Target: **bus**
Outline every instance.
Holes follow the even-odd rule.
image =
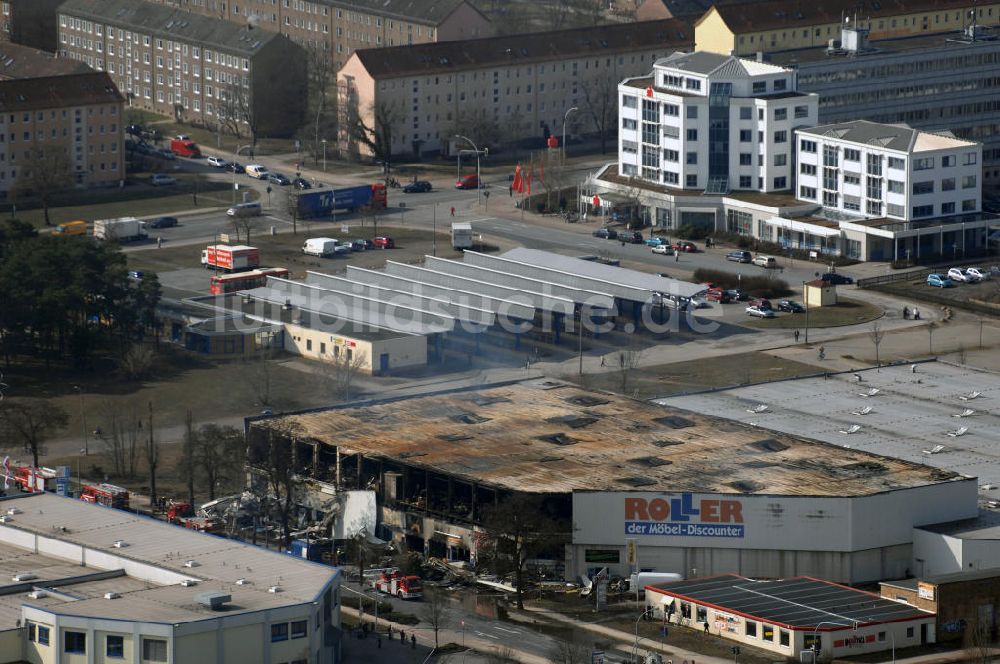
[[[250,271],[237,273],[212,276],[210,282],[210,293],[214,295],[221,295],[265,286],[268,277],[289,278],[289,270],[282,268],[260,268]]]

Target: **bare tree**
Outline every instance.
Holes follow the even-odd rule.
[[[459,134],[476,137],[479,147],[499,144],[504,138],[506,132],[491,109],[481,105],[463,105],[462,109],[457,113],[447,133],[451,135]]]
[[[141,343],[132,343],[125,352],[120,362],[120,367],[127,378],[131,380],[138,380],[147,376],[150,372],[153,366],[154,360],[154,355],[153,351]]]
[[[276,516],[280,524],[283,542],[287,543],[290,539],[290,524],[292,511],[295,507],[298,493],[298,487],[294,441],[299,430],[294,423],[289,423],[281,427],[269,427],[249,442],[248,452],[250,461],[257,476],[263,479],[264,484],[262,496],[271,507],[270,511]]]
[[[237,215],[229,220],[229,224],[236,235],[238,241],[240,241],[241,234],[247,244],[250,244],[251,231],[255,231],[260,223],[260,217],[248,216],[241,217]]]
[[[182,456],[180,460],[180,474],[184,481],[187,489],[187,501],[189,505],[195,505],[195,483],[197,462],[196,453],[198,442],[198,434],[194,428],[192,411],[188,410],[185,417],[185,432],[183,440]]]
[[[319,370],[326,393],[336,402],[345,402],[350,400],[352,379],[357,375],[366,364],[368,359],[367,354],[363,352],[353,351],[348,358],[347,347],[340,347],[341,352],[320,363]]]
[[[47,401],[21,398],[22,399],[0,399],[0,438],[9,447],[22,449],[31,455],[33,466],[38,467],[42,442],[67,425],[68,419],[67,412],[60,407]]]
[[[934,355],[933,344],[933,334],[937,326],[936,323],[932,321],[927,326],[929,346],[929,355]]]
[[[626,345],[613,353],[611,363],[618,373],[620,392],[627,395],[632,382],[632,375],[641,362],[642,350],[635,346],[634,333],[630,332],[628,335],[628,341]]]
[[[868,335],[875,349],[875,355],[877,371],[880,371],[880,346],[883,340],[885,333],[878,321],[874,321],[871,325],[869,330]]]
[[[133,403],[123,407],[119,403],[108,401],[103,406],[104,433],[101,439],[115,475],[130,478],[134,477],[138,463],[142,430],[141,417]]]
[[[12,196],[29,195],[34,196],[42,204],[45,224],[50,226],[49,206],[53,194],[71,187],[73,183],[71,161],[65,144],[42,144],[34,143],[30,149],[26,151],[24,159],[18,159],[19,175]]]
[[[591,649],[588,644],[578,639],[575,630],[561,638],[557,638],[552,645],[549,651],[548,656],[549,661],[553,664],[576,664],[588,662],[591,656]]]
[[[542,497],[528,494],[515,494],[484,510],[482,522],[482,543],[480,547],[480,560],[497,572],[510,571],[514,572],[517,609],[523,609],[524,570],[527,560],[548,548],[557,546],[568,539],[568,534],[563,532],[560,523],[550,515]]]
[[[259,351],[255,356],[245,359],[243,367],[243,373],[247,383],[251,389],[258,405],[266,408],[271,406],[274,375],[273,370],[274,351],[270,347]]]
[[[490,664],[512,664],[519,661],[514,655],[513,651],[509,647],[501,646],[486,653],[486,661]]]
[[[607,146],[612,130],[616,128],[618,115],[617,100],[617,79],[612,79],[610,75],[598,71],[590,78],[581,82],[579,88],[583,96],[581,111],[589,118],[600,141],[601,153],[606,154]]]
[[[368,539],[369,534],[367,529],[363,528],[348,539],[349,553],[351,558],[359,570],[359,579],[363,585],[365,571],[369,566],[370,562],[378,559],[378,552]]]
[[[297,233],[297,223],[299,215],[299,207],[298,194],[296,194],[293,188],[289,188],[284,193],[284,206],[286,214],[291,218],[293,226],[293,235]]]
[[[222,426],[212,423],[201,426],[197,436],[197,448],[195,452],[198,464],[205,476],[210,501],[214,500],[219,487],[236,479],[245,462],[245,445],[242,432],[231,426]]]
[[[396,129],[401,126],[405,116],[400,106],[394,102],[378,101],[369,109],[369,121],[362,117],[356,101],[350,100],[346,109],[348,141],[352,145],[364,146],[374,159],[383,161],[383,172],[388,173],[390,169],[394,137]]]
[[[331,87],[335,78],[331,75],[336,71],[331,66],[330,53],[317,45],[309,44],[304,46],[306,53],[306,68],[308,88],[308,104],[311,127],[310,127],[308,144],[315,164],[322,152],[322,141],[324,137],[334,135],[336,116],[336,94],[331,94]]]
[[[160,456],[159,441],[154,437],[153,416],[153,406],[152,401],[148,401],[147,437],[144,451],[149,475],[149,482],[150,504],[152,509],[157,503],[157,472],[160,461]]]
[[[427,588],[424,592],[423,619],[432,629],[434,636],[434,645],[435,651],[439,646],[439,631],[447,627],[451,621],[452,615],[452,607],[440,588]]]
[[[241,129],[246,128],[251,145],[255,146],[258,138],[260,121],[248,86],[239,75],[233,74],[229,84],[218,89],[219,99],[217,105],[219,116],[224,128],[228,129],[238,140],[241,136]]]

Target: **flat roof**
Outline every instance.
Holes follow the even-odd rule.
[[[854,628],[854,624],[867,625],[931,618],[936,615],[907,604],[886,599],[877,595],[827,581],[808,577],[761,581],[730,574],[720,576],[646,586],[647,590],[684,599],[722,611],[800,631],[835,631]]]
[[[853,450],[861,450],[930,466],[980,479],[980,493],[995,498],[1000,495],[1000,459],[995,451],[1000,448],[1000,373],[937,361],[892,366],[830,375],[785,380],[658,399],[656,403],[730,418],[745,423],[753,422],[773,430],[806,436]],[[751,414],[745,410],[756,403],[768,405],[767,412]],[[863,396],[873,389],[879,390],[873,397]],[[859,427],[850,434],[844,434],[855,426]]]
[[[174,623],[201,620],[312,602],[339,576],[339,570],[240,542],[198,532],[139,515],[49,493],[37,493],[0,499],[4,510],[17,508],[9,521],[0,524],[0,575],[33,573],[38,577],[27,582],[33,587],[56,589],[43,598],[31,599],[12,582],[0,587],[0,629],[14,627],[22,604],[57,613],[92,617]],[[207,592],[224,592],[233,596],[224,611],[214,611],[198,603],[194,596]],[[23,545],[25,532],[38,537],[38,552]],[[197,586],[181,586],[182,579],[197,579]],[[101,574],[122,570],[128,564],[129,574]],[[105,599],[106,592],[120,593],[120,598]],[[126,545],[116,549],[114,541],[122,540]],[[281,592],[268,592],[271,586],[279,586]],[[237,579],[246,579],[246,584],[236,585]]]
[[[922,530],[966,540],[1000,540],[1000,514],[990,510],[981,510],[978,517],[943,523],[921,526]]]
[[[721,493],[749,495],[862,496],[959,480],[956,474],[855,450],[850,450],[723,419],[584,388],[554,379],[540,378],[381,400],[254,419],[251,427],[289,431],[350,454],[360,453],[369,458],[391,460],[488,486],[529,493],[653,490]]]
[[[904,54],[915,60],[933,59],[941,56],[934,51],[952,49],[985,48],[991,50],[1000,49],[1000,40],[981,40],[973,42],[954,41],[962,36],[961,30],[957,27],[949,31],[901,38],[872,40],[867,42],[868,49],[856,54],[829,54],[826,45],[778,51],[766,52],[765,60],[778,65],[803,67],[807,73],[826,65],[840,65],[844,67],[857,68],[869,61],[877,62],[885,58]]]

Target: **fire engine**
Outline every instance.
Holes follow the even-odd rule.
[[[185,518],[194,516],[194,510],[190,504],[184,501],[170,500],[167,505],[166,516],[167,521],[171,523],[178,523],[183,522]]]
[[[392,595],[402,599],[420,599],[422,596],[422,590],[421,579],[417,576],[412,575],[406,576],[402,575],[398,570],[385,570],[373,582],[373,587],[376,591]]]
[[[129,509],[129,494],[127,490],[121,487],[105,483],[95,485],[85,485],[81,492],[80,499],[85,501],[102,505],[118,509]]]
[[[216,533],[224,531],[224,526],[221,522],[209,517],[192,517],[179,519],[186,528],[205,533]]]
[[[13,469],[13,475],[8,477],[13,480],[14,484],[24,493],[30,493],[47,491],[54,492],[56,488],[56,480],[57,474],[56,470],[44,467],[22,466],[15,466]]]

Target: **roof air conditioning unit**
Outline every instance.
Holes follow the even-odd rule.
[[[198,562],[194,560],[188,560],[184,562],[184,567],[189,568],[191,568],[199,566]]]
[[[184,587],[190,587],[198,585],[198,581],[194,579],[183,579],[180,584]]]
[[[7,523],[13,521],[13,517],[6,515],[0,515],[0,523]]]
[[[231,601],[231,595],[219,592],[200,593],[194,597],[199,604],[209,607],[212,610],[217,611],[223,609],[225,605]]]
[[[116,540],[113,544],[114,549],[115,548],[124,548],[128,546],[127,542],[126,542],[122,540]]]
[[[40,589],[36,589],[28,593],[28,597],[34,599],[38,599],[43,598],[47,596],[47,592]]]
[[[110,600],[117,599],[121,597],[121,594],[117,592],[107,592],[104,594],[104,598]]]
[[[7,509],[6,513],[9,515],[13,515],[21,513],[20,509],[16,507],[12,507],[8,509]]]
[[[271,593],[278,593],[282,592],[282,588],[279,586],[275,585],[268,588],[268,592]]]
[[[250,584],[248,580],[244,578],[240,578],[235,581],[236,585],[245,585]]]
[[[22,582],[32,580],[38,578],[36,574],[30,573],[23,573],[12,576],[12,581],[17,582]]]

